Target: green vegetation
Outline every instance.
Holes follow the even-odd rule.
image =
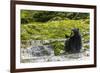
[[[51,45],[53,46],[54,50],[54,54],[56,55],[60,55],[61,54],[61,50],[64,50],[64,43],[56,41],[54,42],[52,42]]]
[[[85,19],[84,21],[82,20],[62,20],[60,21],[53,21],[42,23],[38,22],[30,23],[26,25],[22,24],[21,27],[21,39],[24,40],[32,40],[30,39],[35,40],[45,40],[54,38],[58,39],[63,38],[65,38],[65,34],[70,35],[71,31],[71,29],[76,27],[80,29],[81,34],[85,36],[84,37],[85,39],[89,39],[89,36],[87,36],[88,34],[84,34],[88,32],[89,33],[89,24],[85,23]]]
[[[83,13],[67,12],[62,12],[46,11],[41,11],[25,10],[21,10],[21,43],[22,45],[20,46],[24,46],[27,47],[25,46],[27,43],[27,41],[32,40],[41,40],[56,39],[63,39],[65,38],[65,34],[70,35],[71,33],[71,29],[74,28],[79,28],[80,30],[80,32],[82,35],[83,42],[82,40],[83,44],[84,43],[89,41],[89,21],[90,23],[89,17],[89,13]],[[52,43],[49,44],[53,46],[55,55],[60,55],[61,49],[62,51],[64,47],[64,43],[56,41]],[[87,47],[89,46],[84,46]]]
[[[71,12],[58,12],[54,11],[56,12],[52,11],[38,11],[34,10],[36,11],[32,10],[21,10],[21,24],[26,24],[32,22],[44,22],[58,20],[62,20],[66,19],[73,20],[85,19],[89,19],[89,13],[85,13]]]

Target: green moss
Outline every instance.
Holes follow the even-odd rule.
[[[60,42],[56,41],[54,42],[52,42],[51,45],[53,46],[54,52],[54,53],[56,56],[62,54],[60,53],[62,49],[63,51],[64,49],[64,44]]]
[[[85,49],[89,49],[89,45],[85,45],[84,47]]]
[[[36,39],[41,40],[56,39],[65,38],[65,34],[70,35],[71,33],[71,29],[76,27],[77,28],[81,29],[80,30],[81,35],[82,33],[82,39],[85,39],[81,42],[84,42],[89,41],[89,34],[84,35],[86,34],[83,33],[88,33],[89,31],[89,19],[87,19],[81,20],[83,19],[79,20],[70,20],[66,19],[68,20],[63,20],[57,21],[59,20],[44,22],[34,22],[27,24],[22,24],[21,27],[21,40],[38,40]]]

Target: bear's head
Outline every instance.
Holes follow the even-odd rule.
[[[79,34],[79,28],[73,28],[72,31],[74,35]]]

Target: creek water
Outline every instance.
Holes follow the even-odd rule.
[[[21,48],[21,63],[29,63],[42,62],[46,62],[59,61],[63,61],[78,60],[84,60],[89,59],[89,49],[84,51],[83,52],[83,48],[82,51],[80,53],[72,54],[65,53],[58,56],[55,56],[53,48],[51,45],[42,45],[45,43],[49,43],[51,41],[55,41],[53,40],[47,40],[43,41],[39,40],[33,40],[30,47],[26,48]],[[63,41],[64,43],[65,39],[61,39],[58,41]]]

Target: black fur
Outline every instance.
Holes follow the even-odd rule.
[[[82,39],[81,35],[79,31],[79,29],[76,28],[72,29],[72,32],[70,36],[69,35],[69,39],[68,36],[65,38],[68,38],[68,40],[65,41],[65,52],[74,53],[79,53],[81,48],[82,48],[82,40],[80,39]],[[66,35],[65,34],[65,36],[66,36]]]

